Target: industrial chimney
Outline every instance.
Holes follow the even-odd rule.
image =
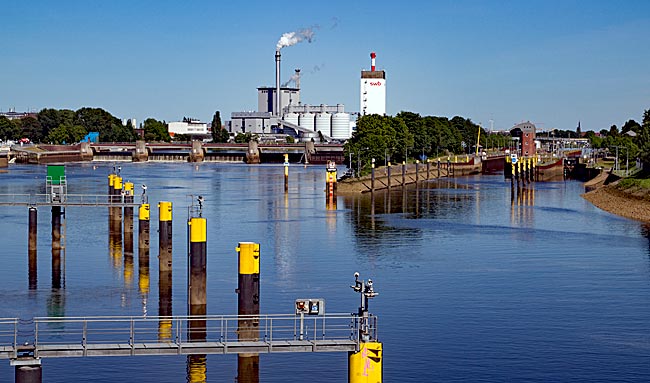
[[[301,70],[298,68],[296,69],[295,70],[295,85],[297,89],[300,89],[300,74]]]
[[[280,62],[281,58],[280,49],[277,49],[275,54],[276,70],[276,104],[274,112],[277,117],[281,118],[281,106],[280,85],[281,87],[280,78]]]
[[[373,73],[376,69],[375,61],[376,57],[376,53],[375,52],[371,52],[370,56],[371,58],[371,71],[373,71]]]

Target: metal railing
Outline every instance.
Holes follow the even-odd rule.
[[[67,194],[58,201],[53,201],[51,194],[0,194],[0,205],[11,206],[30,206],[45,205],[80,206],[138,206],[140,203],[126,203],[123,198],[115,202],[109,202],[109,195],[77,194]]]
[[[205,334],[201,342],[236,342],[238,338],[237,330],[241,321],[254,322],[259,332],[259,340],[266,342],[299,340],[302,332],[304,340],[351,340],[358,341],[359,316],[347,314],[329,314],[321,316],[310,316],[301,321],[299,316],[293,315],[217,316],[134,317],[76,317],[48,318],[40,317],[34,318],[35,331],[33,339],[35,346],[58,344],[98,344],[119,343],[124,344],[170,342],[177,344],[193,342],[192,335],[198,333]]]
[[[137,355],[175,354],[199,345],[208,349],[207,353],[227,353],[230,348],[252,347],[262,352],[287,351],[305,352],[310,351],[348,351],[358,349],[361,338],[362,318],[354,314],[332,314],[313,316],[275,314],[242,316],[232,315],[208,316],[136,317],[107,316],[103,317],[37,317],[26,321],[15,318],[0,318],[0,358],[15,359],[24,347],[33,350],[33,357]],[[370,339],[377,339],[377,317],[371,315],[368,320]],[[246,339],[238,339],[243,333]],[[243,325],[241,335],[238,328]]]

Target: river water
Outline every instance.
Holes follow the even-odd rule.
[[[479,176],[424,183],[421,187],[357,197],[338,197],[336,210],[326,209],[323,167],[290,166],[289,192],[285,195],[282,165],[121,163],[123,179],[135,182],[137,195],[145,182],[151,205],[151,289],[145,296],[139,292],[137,277],[124,272],[124,261],[110,256],[107,208],[67,208],[67,246],[63,289],[53,289],[51,275],[49,209],[40,208],[38,242],[38,289],[28,290],[27,215],[26,207],[0,207],[0,231],[2,262],[0,269],[0,317],[128,315],[157,315],[157,201],[172,201],[174,208],[173,314],[186,315],[186,221],[190,195],[204,195],[208,229],[208,314],[235,314],[237,310],[237,242],[251,241],[261,243],[261,313],[292,313],[295,298],[312,297],[325,298],[328,312],[355,312],[360,297],[349,288],[356,270],[364,279],[372,278],[379,296],[370,302],[370,311],[379,317],[379,337],[384,345],[384,382],[522,381],[537,382],[560,381],[648,381],[650,377],[650,270],[649,229],[640,223],[605,213],[580,198],[583,184],[573,181],[534,184],[512,197],[510,186],[501,176]],[[44,359],[43,374],[45,382],[187,381],[186,358],[181,356]],[[347,355],[343,353],[261,354],[260,359],[260,382],[307,381],[320,382],[347,381]],[[112,164],[67,164],[69,194],[105,194]],[[0,193],[43,193],[46,167],[14,165],[0,175]],[[237,356],[212,355],[207,357],[207,382],[234,382],[237,375]],[[0,381],[12,381],[14,372],[8,361],[0,361]]]

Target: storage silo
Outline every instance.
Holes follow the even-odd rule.
[[[337,112],[332,116],[331,129],[331,137],[335,139],[346,139],[350,138],[350,117],[349,113],[341,112]]]
[[[321,112],[316,115],[315,120],[315,131],[319,131],[323,134],[329,136],[331,135],[331,114],[326,111],[326,106],[321,104]]]
[[[305,109],[304,107],[305,112],[300,114],[299,119],[299,124],[302,128],[306,129],[311,130],[313,131],[315,127],[315,115],[311,112],[309,111],[310,109],[308,105],[305,105]]]
[[[299,114],[294,112],[290,112],[290,113],[285,114],[283,119],[287,122],[292,124],[299,125]]]

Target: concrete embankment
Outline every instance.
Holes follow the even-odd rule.
[[[441,163],[439,168],[437,163],[431,162],[427,171],[427,163],[416,164],[400,165],[394,165],[390,167],[390,177],[388,177],[389,171],[387,167],[383,167],[375,169],[375,177],[374,186],[375,190],[380,190],[387,189],[390,183],[390,187],[397,187],[437,178],[461,176],[481,173],[481,163],[474,164],[473,161],[469,163]],[[346,194],[364,193],[372,191],[372,175],[367,175],[362,177],[346,179],[337,183],[337,193]]]

